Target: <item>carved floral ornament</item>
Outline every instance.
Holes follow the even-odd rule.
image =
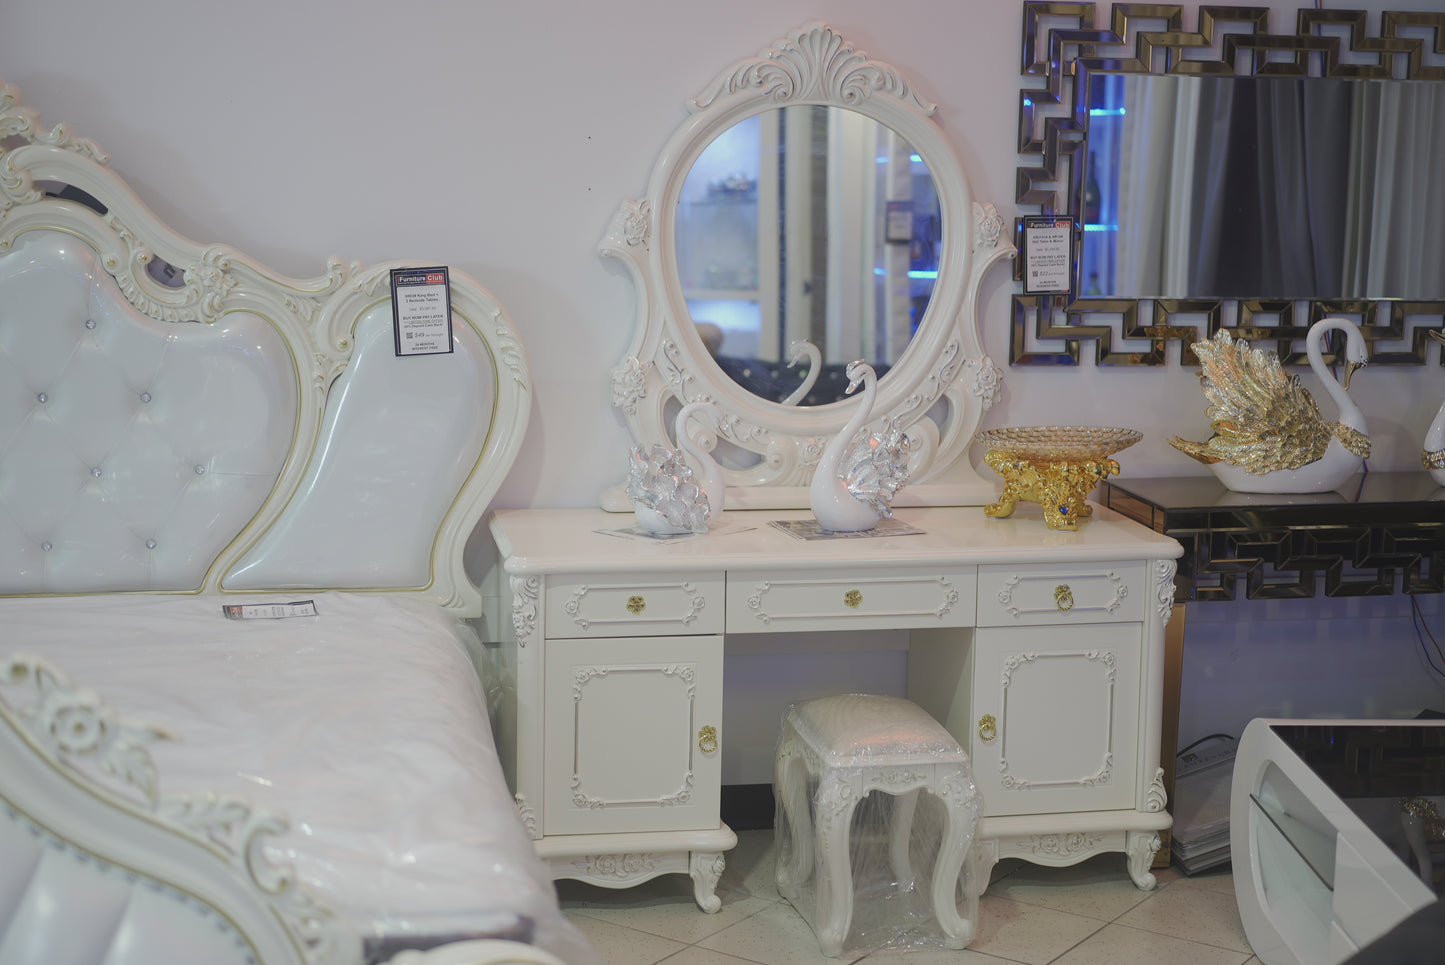
[[[31,737],[47,763],[86,785],[102,800],[126,799],[133,804],[142,801],[144,817],[180,836],[203,845],[248,877],[300,949],[306,962],[336,961],[342,943],[352,938],[347,923],[297,885],[293,867],[267,856],[268,840],[289,830],[286,818],[236,797],[212,794],[194,796],[160,795],[158,772],[146,745],[172,736],[157,726],[120,718],[94,690],[74,686],[64,674],[38,657],[16,654],[0,665],[0,682],[19,692],[22,702],[15,705],[0,697],[0,715],[8,716]],[[96,771],[116,779],[114,784],[97,780]]]

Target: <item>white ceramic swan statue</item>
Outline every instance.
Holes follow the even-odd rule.
[[[1301,386],[1297,376],[1284,374],[1276,354],[1250,348],[1245,341],[1234,341],[1224,329],[1211,340],[1192,345],[1203,366],[1200,375],[1214,434],[1205,442],[1191,442],[1175,437],[1170,444],[1205,464],[1231,491],[1257,493],[1309,493],[1333,490],[1361,469],[1370,447],[1364,416],[1347,394],[1351,373],[1367,361],[1367,345],[1358,327],[1348,320],[1331,316],[1311,325],[1306,341],[1308,363],[1339,412],[1338,422],[1324,420],[1313,397]],[[1346,336],[1344,381],[1342,385],[1324,364],[1319,342],[1325,331],[1342,330]]]
[[[908,480],[908,440],[896,424],[890,421],[883,435],[863,431],[871,415],[876,395],[876,376],[872,367],[862,360],[848,364],[846,373],[850,381],[847,392],[851,394],[862,384],[864,389],[857,409],[844,427],[826,446],[814,473],[810,488],[810,505],[815,518],[823,530],[829,532],[858,532],[872,529],[880,519],[891,515],[891,499]]]
[[[803,362],[807,363],[808,367],[803,379],[797,388],[780,402],[784,406],[795,406],[805,398],[818,380],[822,365],[822,355],[816,345],[806,340],[799,340],[791,343],[789,347],[790,360],[787,367],[791,368]]]
[[[1445,403],[1442,403],[1424,438],[1421,459],[1422,466],[1429,472],[1433,480],[1440,486],[1445,486]],[[1445,345],[1445,334],[1431,330],[1429,335]]]
[[[687,421],[697,412],[710,412],[715,420],[722,415],[712,403],[690,403],[680,410],[674,421],[674,430],[680,448],[674,449],[655,444],[649,451],[636,446],[631,450],[629,478],[626,486],[639,526],[646,532],[656,535],[673,535],[705,532],[711,522],[719,517],[724,507],[725,485],[721,469],[709,453],[699,447],[687,433]],[[695,473],[684,458],[684,451],[699,467]]]

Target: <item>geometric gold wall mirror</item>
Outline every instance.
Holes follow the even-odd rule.
[[[1419,365],[1426,361],[1427,332],[1445,322],[1445,183],[1431,172],[1445,142],[1445,13],[1382,12],[1376,25],[1363,11],[1300,9],[1293,32],[1271,32],[1266,8],[1117,4],[1109,9],[1089,3],[1028,2],[1024,4],[1023,74],[1034,79],[1020,93],[1019,152],[1033,157],[1018,169],[1017,203],[1077,221],[1078,256],[1068,296],[1015,296],[1010,354],[1011,364],[1078,364],[1081,348],[1092,340],[1098,365],[1196,364],[1185,346],[1224,327],[1293,365],[1304,361],[1303,339],[1311,323],[1329,314],[1357,320],[1369,344],[1371,363]]]
[[[729,508],[807,508],[811,474],[827,441],[846,424],[860,400],[837,392],[846,363],[865,357],[881,372],[873,422],[896,419],[910,439],[912,476],[897,505],[976,504],[992,500],[995,486],[975,473],[966,454],[983,412],[998,398],[1000,371],[984,353],[976,324],[977,289],[988,266],[1014,253],[995,207],[975,202],[956,153],[932,117],[934,110],[892,65],[871,59],[823,23],[810,23],[727,69],[688,104],[689,115],[663,148],[641,198],[624,200],[598,247],[601,255],[624,264],[636,288],[636,316],[631,343],[612,373],[612,398],[638,444],[675,446],[671,422],[683,403],[710,400],[723,414],[715,436],[696,418],[689,430],[724,468]],[[803,371],[788,368],[789,348],[806,340],[822,354],[812,399],[782,404]],[[602,495],[603,508],[627,512],[631,503],[617,486]]]

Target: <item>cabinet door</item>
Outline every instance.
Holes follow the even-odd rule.
[[[1064,627],[980,628],[976,633],[971,749],[974,774],[986,815],[1049,813],[1134,807],[1140,696],[1141,624],[1127,623]]]
[[[544,787],[544,835],[613,832],[716,829],[719,823],[722,636],[692,636],[571,640],[548,640],[545,660]]]

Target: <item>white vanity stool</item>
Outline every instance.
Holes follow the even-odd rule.
[[[945,814],[931,885],[931,908],[948,948],[964,948],[975,934],[978,898],[964,889],[965,912],[960,914],[955,894],[978,819],[978,803],[967,753],[938,722],[911,701],[895,697],[849,694],[810,700],[792,707],[785,716],[775,762],[775,788],[778,798],[776,885],[814,929],[824,955],[839,956],[854,919],[854,879],[851,848],[856,806],[873,790],[894,796],[889,829],[889,860],[895,889],[908,892],[913,886],[910,847],[919,790],[926,790],[941,800]]]

